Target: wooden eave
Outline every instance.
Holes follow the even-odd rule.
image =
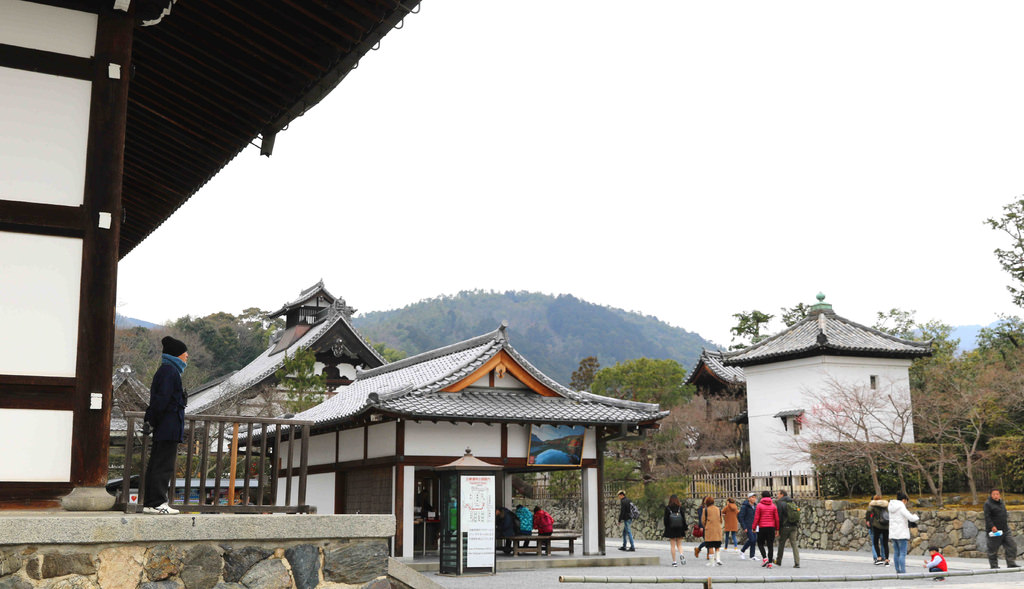
[[[183,0],[157,26],[135,27],[128,105],[122,197],[124,211],[118,256],[123,258],[248,145],[260,143],[268,149],[275,135],[330,93],[369,50],[419,4],[419,0],[350,0],[299,2],[292,0],[220,0],[216,2]],[[83,7],[90,2],[46,2]]]
[[[543,384],[535,378],[504,350],[500,350],[497,354],[475,371],[458,382],[443,389],[442,392],[452,393],[462,391],[493,371],[499,376],[507,373],[516,378],[534,392],[545,397],[557,397],[561,396],[549,387]]]

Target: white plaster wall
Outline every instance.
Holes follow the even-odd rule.
[[[337,367],[339,371],[339,377],[346,377],[351,380],[356,380],[356,369],[354,365],[343,363],[339,363]],[[339,391],[343,391],[343,388],[339,388]]]
[[[13,409],[0,409],[0,448],[4,449],[0,458],[0,482],[70,482],[73,415],[72,411]]]
[[[5,44],[81,57],[91,57],[94,52],[98,19],[96,14],[65,9],[17,0],[0,0],[0,44]]]
[[[339,447],[339,461],[343,462],[362,459],[364,454],[363,449],[364,436],[362,427],[357,429],[344,430],[340,432]]]
[[[493,388],[509,389],[528,390],[527,386],[507,372],[502,378],[495,377],[495,384]],[[490,388],[490,373],[486,374],[470,385],[473,388]]]
[[[308,454],[308,465],[330,464],[334,464],[336,457],[336,441],[335,434],[331,432],[332,433],[312,436],[309,441]],[[297,445],[295,458],[297,461],[299,448]]]
[[[0,199],[79,207],[83,202],[91,91],[91,83],[87,81],[0,67],[0,150]]]
[[[773,416],[781,411],[793,409],[804,409],[807,423],[802,429],[803,443],[810,439],[813,422],[814,402],[809,396],[812,391],[828,391],[827,383],[832,380],[852,386],[868,386],[870,374],[878,376],[880,394],[888,393],[890,387],[909,396],[909,360],[820,356],[809,358],[748,367],[744,369],[747,382],[747,397],[752,471],[757,472],[795,470],[808,471],[812,466],[806,453],[799,451],[790,422],[788,432],[783,426],[782,420]],[[912,430],[906,442],[913,442]]]
[[[582,459],[596,459],[596,435],[595,428],[591,427],[587,427],[584,439],[584,444],[582,452]]]
[[[414,542],[415,470],[415,466],[403,466],[403,487],[401,490],[403,498],[403,531],[402,535],[403,549],[403,554],[395,555],[399,557],[409,557],[413,556],[414,548]]]
[[[528,455],[530,429],[531,425],[508,424],[507,450],[509,458],[526,458]]]
[[[81,267],[82,263],[82,239],[34,235],[0,231],[0,358],[0,374],[66,377],[75,377],[76,371]],[[0,90],[0,103],[4,93]]]
[[[455,424],[440,422],[435,424],[428,422],[406,422],[406,455],[443,456],[451,456],[455,458],[463,456],[467,445],[477,458],[491,457],[500,457],[501,449],[501,429],[499,425],[471,424],[461,423]]]
[[[394,421],[370,426],[368,431],[367,446],[367,458],[373,458],[395,456],[396,452],[396,431],[397,425]]]
[[[316,506],[318,515],[329,515],[334,514],[335,500],[335,487],[336,475],[332,473],[307,475],[306,501],[308,505]],[[278,478],[278,489],[277,506],[284,506],[285,497],[286,478]],[[292,480],[292,503],[298,503],[298,481],[297,477]]]
[[[584,555],[595,555],[600,553],[599,546],[599,540],[598,513],[603,507],[599,499],[598,476],[596,468],[584,468],[582,472],[583,498],[583,512],[582,529],[583,551]]]

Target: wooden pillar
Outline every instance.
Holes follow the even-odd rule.
[[[122,217],[121,193],[123,172],[127,106],[134,24],[132,13],[113,9],[109,2],[102,8],[98,22],[86,168],[84,206],[86,220],[80,297],[81,307],[78,330],[77,380],[75,391],[71,481],[75,488],[64,501],[65,509],[90,509],[91,501],[77,501],[85,488],[102,488],[107,482],[110,413],[112,398],[113,343],[119,235]]]
[[[598,545],[598,553],[602,555],[606,555],[606,529],[605,506],[607,499],[604,495],[604,456],[607,446],[607,442],[604,436],[604,428],[596,427],[595,431],[597,444],[596,448],[598,500],[596,505],[597,511]]]

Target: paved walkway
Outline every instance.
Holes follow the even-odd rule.
[[[760,561],[741,560],[736,551],[728,551],[722,555],[723,566],[707,567],[703,556],[698,560],[693,557],[693,543],[685,546],[689,552],[686,565],[674,568],[670,566],[671,561],[667,542],[637,542],[636,556],[658,556],[660,566],[583,567],[509,571],[482,577],[448,577],[427,573],[430,578],[445,588],[456,589],[594,589],[608,585],[588,583],[559,583],[559,575],[571,576],[700,577],[755,577],[778,587],[809,589],[856,589],[860,588],[885,589],[897,587],[959,587],[1007,589],[1024,587],[1024,572],[972,577],[951,577],[943,582],[935,582],[930,579],[883,580],[866,582],[771,582],[772,577],[835,575],[863,575],[893,573],[892,567],[873,566],[870,553],[801,550],[801,567],[794,570],[790,552],[787,548],[782,567],[760,568]],[[987,559],[951,558],[947,560],[951,570],[988,569]],[[907,573],[923,572],[923,556],[908,556]],[[621,539],[608,538],[609,556],[620,553],[616,548]],[[675,584],[681,588],[700,588],[701,584]],[[740,587],[736,584],[717,583],[714,587]],[[653,584],[634,584],[638,587],[649,587]]]

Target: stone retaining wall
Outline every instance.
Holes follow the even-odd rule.
[[[318,587],[355,587],[369,589],[387,589],[391,586],[386,577],[388,552],[388,543],[381,539],[332,541],[314,543],[276,542],[219,544],[215,543],[170,543],[151,546],[116,544],[73,546],[62,545],[5,547],[0,554],[0,589],[209,589],[310,589]]]
[[[801,508],[800,546],[812,549],[841,550],[870,552],[870,538],[864,523],[866,505],[841,501],[799,500]],[[921,517],[918,529],[913,529],[908,551],[912,555],[924,554],[930,545],[938,546],[947,557],[987,557],[986,548],[987,536],[984,527],[984,514],[978,511],[938,510],[917,508],[911,504],[910,510]],[[633,522],[632,531],[635,539],[661,540],[663,531],[663,512],[659,511],[655,514],[642,513],[640,520]],[[622,524],[617,521],[619,508],[617,502],[605,506],[606,537],[621,537]],[[1024,511],[1009,511],[1009,523],[1020,552],[1024,552]],[[696,518],[698,500],[683,500],[690,529]],[[688,535],[687,541],[699,541]]]
[[[388,566],[389,541],[394,532],[393,516],[334,516],[236,515],[154,516],[107,514],[101,515],[62,515],[58,514],[20,515],[0,514],[0,589],[311,589],[316,588],[389,589]]]

